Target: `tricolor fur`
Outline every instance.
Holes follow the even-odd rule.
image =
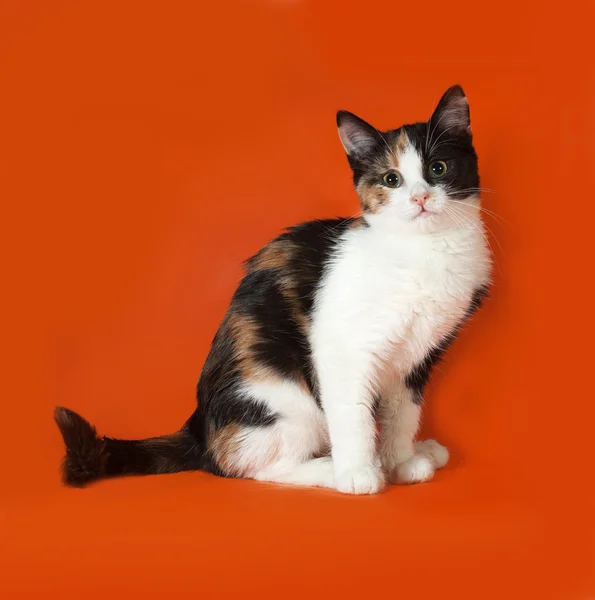
[[[472,143],[467,99],[459,85],[447,90],[430,120],[382,133],[352,114],[341,111],[337,117],[340,138],[348,156],[363,214],[357,218],[322,220],[294,226],[267,245],[247,262],[247,271],[216,334],[198,384],[198,407],[182,429],[173,435],[138,441],[126,441],[97,436],[94,428],[74,412],[58,407],[55,416],[67,445],[64,474],[66,483],[80,485],[94,479],[111,475],[161,473],[199,468],[220,475],[299,485],[328,487],[355,494],[378,492],[387,481],[410,483],[427,480],[448,461],[448,450],[433,440],[415,443],[425,386],[432,368],[464,322],[478,308],[489,284],[491,263],[481,219],[477,159]]]

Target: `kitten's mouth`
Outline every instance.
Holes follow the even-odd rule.
[[[425,218],[434,215],[435,213],[423,207],[421,207],[421,209],[418,214],[414,217],[414,219]]]

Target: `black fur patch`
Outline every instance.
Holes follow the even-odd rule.
[[[474,293],[469,307],[466,314],[466,318],[470,317],[482,306],[483,302],[489,295],[489,288],[487,285],[483,285],[476,289]]]
[[[422,123],[403,127],[410,141],[419,153],[422,159],[424,179],[431,186],[445,187],[451,199],[463,199],[469,196],[470,192],[465,190],[476,190],[480,184],[477,155],[472,144],[471,136],[456,136],[434,132],[432,124]],[[444,161],[448,168],[445,176],[438,180],[433,180],[429,175],[429,165],[435,161]],[[437,136],[441,135],[438,141],[434,146]]]
[[[374,394],[372,399],[371,410],[375,416],[378,412],[381,402],[381,395],[377,393],[375,394]]]
[[[105,438],[107,459],[104,476],[137,475],[172,473],[188,470],[200,469],[202,463],[202,453],[203,449],[198,439],[185,430],[171,435],[143,440],[124,440]]]

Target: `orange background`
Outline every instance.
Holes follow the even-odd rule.
[[[315,597],[592,598],[595,593],[591,480],[593,476],[592,305],[593,176],[595,133],[591,22],[587,3],[566,2],[551,13],[544,2],[366,2],[262,0],[215,2],[11,1],[0,1],[0,177],[4,339],[0,493],[0,594],[3,598],[188,597]],[[358,207],[334,123],[336,109],[351,110],[382,128],[427,118],[443,90],[458,81],[468,93],[479,156],[486,206],[508,222],[487,219],[498,265],[492,297],[457,342],[432,381],[423,429],[451,447],[452,463],[427,485],[393,488],[376,497],[347,497],[336,493],[220,479],[201,473],[100,482],[83,491],[62,488],[57,475],[63,447],[51,415],[56,403],[74,408],[111,436],[138,437],[173,432],[193,410],[195,384],[214,332],[241,274],[240,263],[285,226],[307,219],[353,213]]]

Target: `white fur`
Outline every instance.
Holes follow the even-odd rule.
[[[241,391],[251,398],[264,404],[279,418],[271,427],[257,427],[250,430],[243,436],[240,451],[236,455],[237,468],[248,477],[277,481],[288,476],[291,471],[314,455],[325,452],[329,446],[327,427],[322,411],[318,408],[313,397],[297,384],[290,380],[272,380],[248,382]],[[309,485],[322,485],[310,483]]]
[[[401,187],[392,191],[390,201],[377,213],[368,217],[369,227],[348,231],[319,293],[314,313],[311,341],[324,409],[327,417],[338,489],[347,492],[362,493],[382,486],[383,472],[377,468],[375,420],[370,409],[375,393],[385,398],[387,382],[402,379],[463,320],[475,290],[489,281],[490,261],[478,205],[468,200],[455,206],[464,216],[455,216],[445,191],[427,185],[423,179],[421,157],[410,146],[399,159],[399,167],[404,181]],[[410,406],[398,404],[411,402],[408,392],[402,391],[391,397],[396,405],[383,411],[404,416],[404,422],[394,425],[396,438],[382,445],[386,452],[394,452],[394,456],[381,458],[391,468],[411,458],[411,445],[418,426],[419,414]],[[420,215],[420,208],[410,198],[421,189],[431,195],[426,205],[431,215]],[[431,476],[427,463],[416,459],[408,479]],[[370,484],[369,473],[375,473],[376,481]]]
[[[424,181],[420,156],[411,146],[398,159],[404,185],[391,191],[390,201],[377,213],[366,217],[370,227],[348,230],[317,294],[310,339],[324,413],[317,407],[313,398],[298,384],[289,381],[249,382],[243,392],[264,403],[281,418],[272,426],[248,432],[241,443],[240,462],[248,477],[285,483],[331,487],[350,494],[376,493],[384,486],[386,472],[390,481],[405,483],[426,481],[448,461],[448,450],[433,440],[414,444],[421,410],[404,382],[405,376],[464,319],[475,290],[489,280],[490,258],[480,217],[478,198],[468,198],[463,204],[450,201],[445,191]],[[378,450],[373,400],[380,395],[381,440]],[[421,208],[411,198],[422,191],[430,196],[426,206],[430,214],[420,214]],[[330,437],[332,459],[311,459],[326,449]]]
[[[303,486],[308,486],[334,488],[336,486],[335,481],[334,467],[332,458],[330,456],[311,459],[283,468],[278,464],[274,464],[270,467],[259,471],[255,474],[254,479],[259,480]]]
[[[383,391],[379,408],[379,419],[381,427],[379,452],[382,464],[391,479],[392,472],[398,464],[402,463],[412,457],[415,451],[413,441],[418,429],[421,413],[421,406],[413,401],[413,393],[406,386],[402,379],[397,376],[387,385],[383,386]]]

